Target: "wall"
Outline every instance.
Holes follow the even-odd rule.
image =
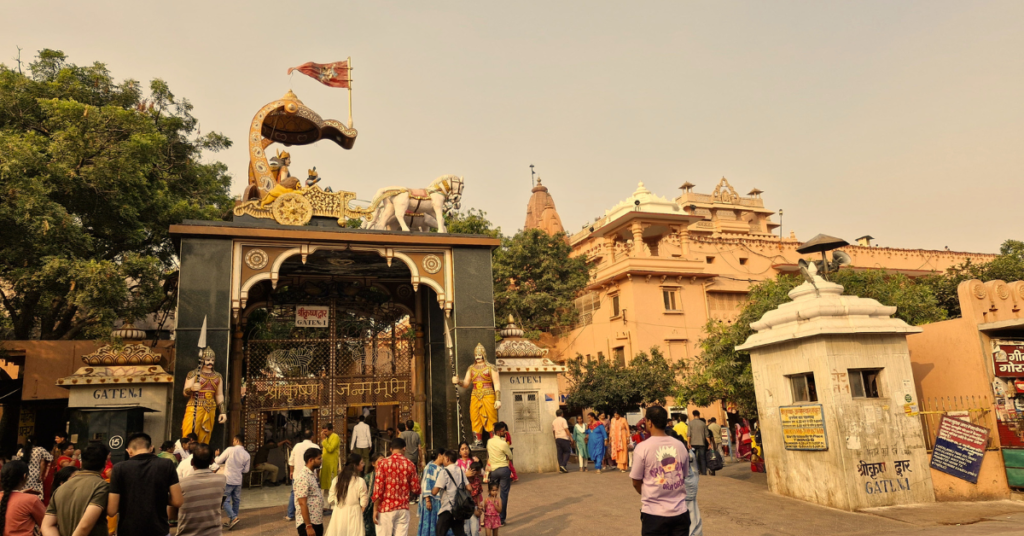
[[[934,502],[929,464],[919,418],[906,416],[903,409],[904,395],[914,393],[913,378],[906,345],[901,335],[826,335],[751,350],[752,364],[770,488],[773,492],[841,509],[852,510],[869,507]],[[787,376],[812,371],[817,385],[818,401],[823,407],[828,447],[826,451],[785,450],[783,441],[779,407],[795,405]],[[850,368],[883,368],[879,386],[882,398],[852,398],[847,373]],[[861,475],[858,468],[862,461],[868,463],[884,462],[886,470],[874,478]],[[895,475],[894,461],[909,461],[909,471]]]
[[[552,423],[555,417],[555,412],[558,408],[557,395],[558,384],[556,374],[549,372],[514,372],[500,372],[502,405],[499,411],[499,420],[507,424],[512,434],[513,462],[518,473],[541,473],[558,471],[557,450],[554,440]],[[513,409],[513,398],[515,392],[537,392],[539,415],[539,432],[529,433],[517,430]],[[545,394],[556,395],[550,403],[545,401]]]
[[[151,436],[154,445],[158,445],[167,440],[174,440],[178,437],[174,430],[168,433],[168,412],[158,410],[170,407],[170,384],[166,383],[138,384],[75,386],[70,388],[69,407],[101,407],[105,405],[116,406],[135,404],[159,411],[144,413],[143,431]]]

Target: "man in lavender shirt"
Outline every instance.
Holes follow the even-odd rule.
[[[658,406],[648,407],[645,415],[650,427],[651,437],[635,446],[634,463],[630,474],[635,489],[641,496],[641,506],[642,536],[689,536],[690,518],[685,504],[686,496],[684,481],[689,471],[689,457],[687,447],[680,441],[666,435],[665,429],[668,419],[667,410]]]

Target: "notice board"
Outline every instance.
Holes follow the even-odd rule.
[[[979,474],[987,443],[989,431],[986,427],[980,426],[955,418],[943,415],[940,422],[931,459],[930,467],[950,475],[972,483],[977,483]]]
[[[780,412],[784,446],[787,450],[828,450],[827,438],[822,405],[781,406]]]

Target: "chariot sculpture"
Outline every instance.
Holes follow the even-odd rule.
[[[290,174],[291,156],[287,151],[278,151],[275,157],[268,157],[267,148],[274,143],[290,146],[311,144],[321,140],[330,140],[345,149],[352,149],[358,132],[338,120],[324,118],[303,104],[290,89],[284,96],[263,106],[254,117],[249,129],[248,142],[249,155],[248,182],[241,199],[234,209],[234,215],[274,220],[281,225],[306,225],[314,216],[336,218],[339,226],[346,226],[349,219],[364,219],[362,227],[372,229],[404,230],[436,228],[445,233],[444,215],[460,207],[464,179],[453,175],[440,176],[426,188],[387,187],[378,191],[368,208],[351,205],[356,198],[355,192],[323,190],[319,185],[320,178],[315,169],[311,169],[304,189],[298,179]]]

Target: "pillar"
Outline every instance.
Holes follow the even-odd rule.
[[[415,340],[413,352],[413,372],[412,376],[413,404],[413,419],[423,426],[427,426],[426,396],[425,392],[426,370],[425,361],[423,304],[422,295],[425,290],[418,290],[415,296],[415,319],[412,327],[415,335]]]
[[[631,230],[633,238],[633,252],[635,257],[642,257],[646,256],[642,234],[643,234],[643,224],[639,221],[634,221],[631,225]]]
[[[229,414],[228,420],[229,432],[229,438],[241,433],[244,428],[242,408],[241,382],[243,372],[244,350],[244,325],[240,321],[235,324],[232,336],[232,351],[230,359],[230,388],[227,394]]]

